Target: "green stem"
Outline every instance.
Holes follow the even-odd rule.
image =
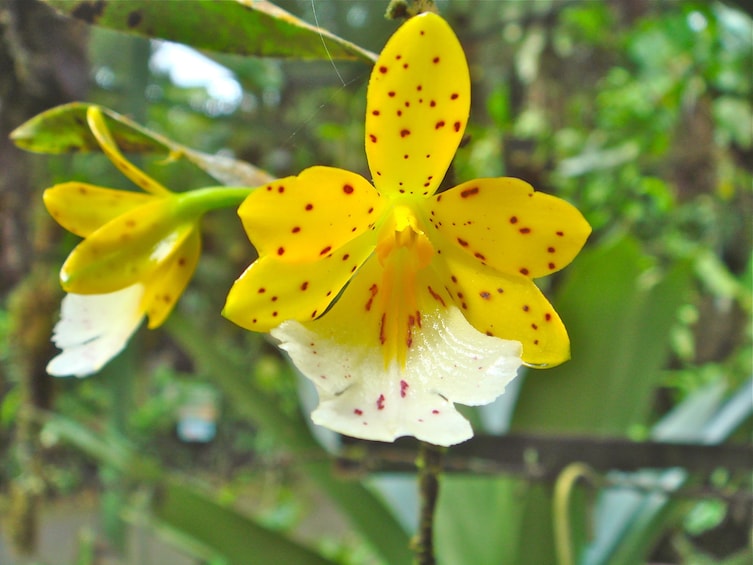
[[[436,563],[433,540],[434,535],[434,520],[439,491],[439,477],[441,473],[445,448],[440,447],[426,442],[420,442],[418,455],[416,463],[418,471],[418,482],[420,497],[420,511],[418,531],[413,541],[412,545],[415,556],[414,564],[419,565],[432,565]]]
[[[215,209],[235,207],[239,206],[255,189],[251,187],[232,187],[219,186],[199,189],[177,194],[176,196],[179,200],[180,211],[190,216],[196,216]]]

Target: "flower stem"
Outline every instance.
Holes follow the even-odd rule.
[[[412,546],[415,556],[414,565],[435,565],[433,537],[435,512],[439,491],[439,477],[442,470],[443,458],[446,449],[426,442],[420,442],[416,464],[418,471],[418,482],[420,497],[420,513],[418,530],[412,542]]]
[[[203,213],[213,209],[235,207],[239,206],[245,199],[255,188],[245,187],[231,187],[220,186],[216,187],[210,187],[188,191],[177,195],[180,200],[180,208],[182,212],[190,216]]]

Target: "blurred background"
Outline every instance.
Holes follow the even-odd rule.
[[[61,263],[78,240],[58,227],[43,211],[41,190],[60,181],[81,180],[104,186],[133,189],[102,154],[46,156],[23,153],[8,140],[9,132],[41,111],[75,99],[101,104],[192,148],[245,160],[281,177],[317,163],[368,174],[363,150],[363,118],[369,66],[361,62],[258,59],[198,52],[185,46],[118,33],[60,16],[39,0],[0,0],[0,564],[102,564],[230,563],[154,508],[154,475],[181,477],[224,507],[238,509],[272,531],[284,533],[337,563],[394,563],[329,491],[308,475],[306,463],[326,461],[327,451],[316,443],[292,450],[277,422],[253,412],[226,384],[231,381],[278,406],[282,419],[304,429],[312,396],[264,337],[244,332],[219,316],[228,288],[255,256],[232,209],[213,213],[204,220],[204,251],[195,277],[165,330],[138,333],[128,350],[97,376],[83,380],[49,378],[43,368],[55,352],[49,340],[63,294],[56,280]],[[576,204],[595,229],[585,251],[567,270],[540,283],[569,327],[574,360],[558,369],[528,372],[497,404],[467,413],[477,430],[493,434],[526,433],[751,446],[751,319],[753,188],[753,9],[742,1],[638,0],[437,1],[461,40],[471,67],[473,102],[467,137],[451,171],[457,180],[512,175]],[[663,499],[649,511],[641,488],[607,492],[610,481],[636,484],[641,477],[606,473],[572,522],[590,524],[574,535],[578,563],[750,563],[751,471],[737,460],[712,469],[647,470],[641,484],[662,485]],[[471,478],[471,469],[446,480],[436,525],[440,564],[549,563],[559,554],[552,524],[552,483],[524,475]],[[397,25],[383,17],[387,2],[332,0],[277,1],[278,6],[377,53]],[[410,476],[384,474],[359,478],[408,534],[414,526],[415,484]],[[134,162],[174,191],[208,186],[212,179],[184,162],[167,163],[163,156],[134,156]],[[608,525],[609,508],[626,508],[641,501],[618,525]],[[176,1],[176,18],[193,3]],[[131,465],[133,455],[150,469]],[[260,555],[246,562],[272,563]],[[330,449],[334,437],[319,438]]]

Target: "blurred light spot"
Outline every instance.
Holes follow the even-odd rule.
[[[690,29],[696,32],[703,31],[707,26],[707,21],[704,15],[697,11],[693,11],[688,14],[687,18]]]
[[[213,99],[211,107],[212,112],[230,113],[235,110],[242,100],[243,94],[242,87],[231,71],[195,50],[185,46],[168,42],[161,42],[153,53],[149,64],[154,72],[167,74],[174,85],[185,88],[196,87],[203,87],[206,91],[207,95]]]

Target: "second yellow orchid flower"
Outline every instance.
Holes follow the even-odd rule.
[[[72,252],[61,269],[61,284],[68,294],[63,301],[60,320],[54,330],[53,341],[63,351],[50,362],[47,369],[50,374],[84,376],[94,373],[122,350],[145,316],[151,329],[163,323],[187,285],[197,265],[201,248],[199,221],[207,210],[219,206],[235,205],[248,195],[250,189],[217,188],[177,194],[171,192],[125,159],[112,138],[99,108],[93,105],[87,112],[87,122],[103,151],[128,178],[143,189],[144,193],[111,189],[78,182],[63,183],[47,189],[44,194],[44,203],[52,217],[63,227],[84,239]]]

